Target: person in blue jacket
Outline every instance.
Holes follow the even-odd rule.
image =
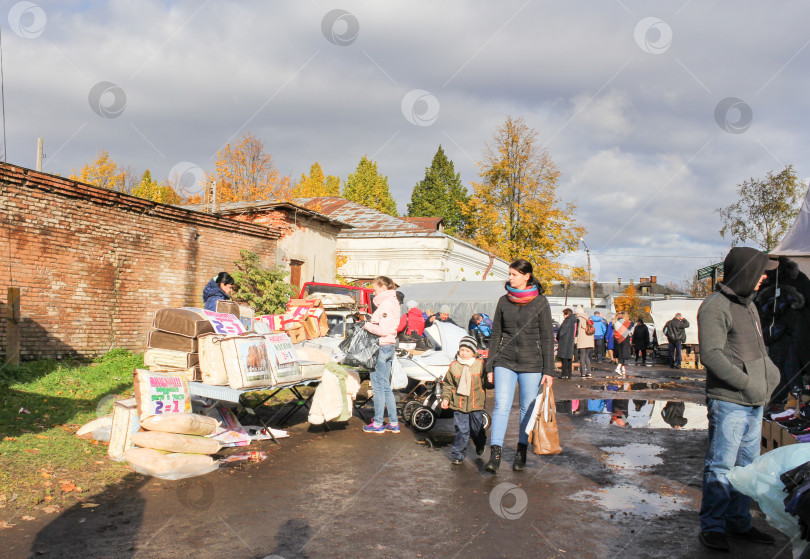
[[[600,311],[595,311],[593,315],[590,317],[593,321],[594,325],[595,357],[595,362],[600,363],[605,358],[606,344],[606,333],[608,325],[606,320],[602,316]]]
[[[216,311],[217,300],[230,300],[235,281],[231,275],[223,271],[209,281],[204,288],[203,292],[204,308],[210,311]]]

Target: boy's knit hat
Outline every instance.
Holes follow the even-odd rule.
[[[473,353],[477,352],[477,348],[478,348],[476,340],[470,336],[463,336],[459,344],[459,349],[463,348],[467,348],[473,351]]]

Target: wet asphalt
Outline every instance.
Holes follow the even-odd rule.
[[[198,558],[502,558],[529,557],[602,558],[717,557],[786,559],[792,556],[788,538],[765,523],[764,516],[755,509],[755,526],[777,537],[777,546],[764,546],[731,540],[732,554],[719,554],[705,549],[697,540],[701,477],[707,432],[693,419],[689,429],[622,427],[586,412],[588,399],[629,399],[626,405],[656,401],[703,403],[704,373],[694,370],[628,366],[629,379],[619,379],[603,364],[591,379],[556,380],[554,387],[561,411],[558,415],[563,452],[555,456],[530,456],[524,472],[510,470],[517,438],[517,401],[512,411],[501,468],[497,476],[482,472],[488,454],[478,458],[470,445],[465,463],[454,467],[449,460],[452,420],[441,420],[427,435],[404,428],[401,434],[364,434],[358,417],[327,432],[307,425],[304,411],[294,417],[289,438],[252,444],[248,449],[267,451],[267,460],[227,467],[201,477],[178,481],[161,481],[136,474],[56,516],[45,516],[3,531],[1,557]],[[569,400],[581,400],[574,414]]]

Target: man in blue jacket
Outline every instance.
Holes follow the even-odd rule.
[[[602,359],[605,358],[605,352],[606,348],[605,343],[605,338],[607,330],[607,321],[602,316],[600,311],[595,311],[591,318],[594,324],[595,360],[596,363],[601,363]]]
[[[757,249],[746,247],[734,247],[724,260],[724,279],[701,305],[698,312],[698,333],[702,361],[706,368],[706,392],[709,426],[708,430],[709,444],[704,464],[699,540],[708,548],[723,551],[730,550],[726,535],[759,544],[773,544],[775,538],[753,527],[750,509],[751,499],[734,489],[727,479],[728,471],[735,466],[746,466],[759,456],[763,408],[768,402],[780,379],[780,373],[769,357],[764,342],[758,312],[752,302],[767,270],[774,269],[779,265]]]

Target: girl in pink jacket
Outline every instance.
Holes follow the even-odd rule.
[[[395,285],[389,277],[379,276],[372,283],[374,294],[374,303],[377,307],[370,320],[365,323],[364,328],[371,333],[380,336],[379,342],[380,346],[375,368],[370,374],[370,379],[373,392],[374,416],[372,423],[363,427],[364,432],[373,433],[400,432],[396,408],[396,404],[390,382],[392,362],[395,357],[395,346],[397,330],[400,319],[400,305],[396,296]],[[387,407],[389,423],[385,424],[384,418]]]

